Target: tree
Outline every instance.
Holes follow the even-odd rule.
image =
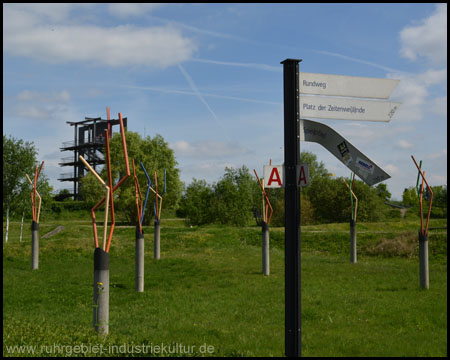
[[[142,197],[144,202],[148,181],[140,165],[141,160],[146,169],[154,188],[155,184],[154,172],[157,171],[158,193],[162,194],[164,186],[164,167],[166,171],[166,193],[163,197],[162,208],[177,208],[181,195],[182,184],[179,178],[179,171],[176,167],[177,163],[173,151],[164,140],[162,136],[157,134],[153,139],[149,135],[144,139],[136,132],[126,131],[126,143],[131,176],[114,192],[114,211],[123,216],[125,221],[137,225],[137,214],[133,176],[132,159],[135,158],[135,170],[141,189]],[[121,137],[120,133],[115,133],[110,141],[111,167],[111,172],[114,186],[125,174],[124,156]],[[83,198],[93,206],[104,196],[104,191],[101,185],[91,173],[81,180],[81,191]],[[152,202],[154,198],[153,192],[150,191],[143,224],[149,224],[153,214],[153,207]],[[99,174],[107,184],[107,168],[105,165]]]
[[[213,222],[214,220],[210,210],[211,206],[211,202],[213,195],[213,188],[207,184],[205,180],[198,180],[194,178],[191,184],[187,188],[181,199],[179,208],[177,212],[178,216],[182,216],[185,217],[187,222],[192,225],[201,225]]]
[[[403,193],[402,196],[402,203],[406,206],[414,207],[418,205],[418,197],[417,192],[415,187],[412,186],[408,188],[405,188]]]
[[[217,223],[241,226],[246,225],[252,218],[254,210],[261,206],[261,193],[257,181],[250,173],[245,165],[237,169],[225,167],[225,173],[219,181],[213,185],[209,185],[203,180],[194,180],[187,188],[182,198],[178,214],[186,217],[188,223],[195,225],[200,225],[208,223]]]
[[[260,204],[260,192],[258,183],[252,176],[247,168],[244,164],[241,168],[235,169],[226,167],[224,176],[214,185],[214,195],[211,202],[211,209],[215,215],[215,221],[220,223],[240,226],[244,226],[251,220],[253,212],[257,203]]]
[[[31,187],[25,175],[28,174],[31,178],[34,173],[35,168],[37,152],[33,143],[10,137],[3,136],[3,210],[6,215],[7,227],[5,235],[5,240],[7,243],[8,235],[9,219],[10,211],[13,215],[18,213],[22,214],[25,208],[29,210],[25,211],[31,213],[31,202],[30,195]],[[41,196],[43,205],[49,198],[52,190],[48,183],[48,179],[42,172],[37,183],[37,189]]]
[[[324,163],[322,161],[318,162],[317,157],[316,155],[310,152],[306,151],[302,151],[300,155],[300,163],[303,164],[308,164],[309,166],[309,171],[310,179],[312,180],[318,177],[327,177],[328,175],[328,171],[325,167]]]
[[[342,181],[337,179],[332,179],[328,177],[317,177],[311,181],[308,191],[309,199],[314,210],[314,217],[317,222],[321,223],[342,222],[347,221],[352,217],[350,216],[351,208],[348,189]]]
[[[375,188],[377,191],[379,197],[385,201],[387,201],[391,198],[391,194],[387,189],[387,185],[383,183],[379,183]]]
[[[351,218],[351,203],[349,191],[341,179],[331,179],[327,177],[315,178],[311,183],[308,195],[314,210],[314,216],[316,221],[320,223],[343,222],[348,222]],[[363,182],[355,179],[353,190],[358,199],[357,221],[379,221],[384,219],[386,210],[383,199],[379,195],[377,188],[372,188]]]

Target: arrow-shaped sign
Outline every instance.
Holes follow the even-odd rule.
[[[398,84],[400,80],[376,78],[338,75],[306,73],[300,71],[299,76],[299,88],[301,94],[306,94],[330,96],[341,96],[365,98],[388,99]]]
[[[348,141],[331,128],[323,124],[313,121],[300,119],[300,141],[316,142],[322,145],[357,175],[370,187],[391,177],[379,167],[375,163],[362,153]]]

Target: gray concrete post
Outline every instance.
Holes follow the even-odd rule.
[[[156,259],[160,259],[160,221],[159,219],[155,219],[154,226],[154,258]]]
[[[419,232],[419,253],[420,285],[421,288],[429,289],[429,272],[428,251],[428,236],[424,236],[420,230]]]
[[[136,230],[135,265],[135,290],[138,292],[144,292],[144,234],[139,234],[139,227],[137,225]]]
[[[351,263],[357,263],[357,247],[356,228],[356,224],[354,220],[352,220],[354,219],[350,220],[350,257]]]
[[[269,227],[266,222],[263,221],[262,224],[262,271],[264,275],[268,276],[270,273],[270,262],[269,241]]]
[[[102,248],[96,248],[94,254],[94,281],[93,286],[94,294],[93,298],[94,302],[93,307],[93,324],[95,331],[102,335],[107,335],[109,332],[109,253],[106,253]]]
[[[32,221],[32,227],[31,225],[32,235],[32,241],[31,262],[31,269],[33,270],[37,270],[39,266],[39,225],[36,221]]]

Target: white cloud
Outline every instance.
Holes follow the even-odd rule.
[[[389,74],[388,77],[400,79],[399,84],[392,95],[391,99],[402,102],[394,117],[397,122],[411,122],[423,120],[423,114],[429,111],[431,102],[433,110],[440,114],[443,112],[444,100],[446,106],[446,99],[429,99],[430,95],[430,90],[433,86],[444,85],[447,80],[447,69],[440,70],[428,70],[420,74]]]
[[[447,56],[447,4],[438,4],[434,13],[429,17],[421,21],[419,25],[414,25],[406,27],[400,32],[400,38],[402,42],[402,47],[400,51],[401,55],[413,61],[420,57],[426,57],[433,65],[446,66]]]
[[[17,95],[17,99],[21,101],[38,101],[40,102],[44,101],[49,102],[66,102],[70,101],[71,97],[70,93],[66,89],[59,92],[46,93],[27,90],[24,90]]]
[[[441,97],[436,98],[432,101],[431,110],[432,112],[438,115],[445,117],[447,116],[447,96],[443,96]]]
[[[399,168],[396,166],[392,164],[388,164],[384,166],[384,168],[391,176],[399,173]]]
[[[447,149],[444,149],[439,152],[429,154],[425,156],[425,159],[432,160],[446,160],[447,158]]]
[[[49,117],[50,113],[45,109],[41,107],[33,106],[18,106],[16,110],[16,115],[26,118],[32,118],[45,119]]]
[[[75,19],[70,20],[71,25],[66,25],[67,21],[61,21],[68,18],[73,7],[68,5],[59,7],[48,4],[43,9],[35,6],[4,6],[3,43],[4,53],[13,55],[30,57],[51,63],[58,63],[75,61],[112,66],[137,65],[154,66],[163,68],[189,59],[197,48],[193,40],[183,36],[180,31],[171,26],[149,27],[138,27],[129,25],[105,27],[94,25],[83,25],[77,24]],[[53,9],[56,15],[51,16]]]
[[[41,119],[53,120],[54,119],[62,119],[61,114],[65,114],[67,112],[70,105],[71,95],[67,90],[48,92],[43,92],[27,90],[23,90],[15,97],[16,103],[14,107],[14,114],[22,118]]]
[[[414,145],[405,140],[401,139],[400,138],[397,142],[397,147],[398,147],[405,150],[412,148]]]
[[[160,3],[113,3],[108,5],[108,12],[113,15],[117,17],[140,16],[155,9],[165,5],[166,4]]]

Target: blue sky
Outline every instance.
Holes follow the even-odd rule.
[[[188,185],[194,177],[211,183],[223,176],[225,166],[254,168],[261,174],[265,163],[283,163],[283,86],[281,61],[287,58],[301,58],[300,72],[401,79],[390,100],[403,103],[389,123],[330,120],[316,120],[332,127],[388,173],[392,177],[385,182],[394,199],[400,200],[404,187],[415,186],[417,171],[410,157],[422,160],[430,185],[447,185],[447,4],[291,4],[3,4],[3,133],[35,143],[39,151],[39,161],[45,160],[44,171],[55,190],[70,186],[57,180],[59,174],[70,171],[57,165],[61,158],[71,154],[58,150],[64,141],[73,140],[73,129],[65,121],[82,121],[85,116],[106,118],[106,106],[110,106],[112,117],[117,118],[118,111],[128,118],[128,130],[151,136],[161,134],[175,152],[182,180]],[[349,177],[351,171],[319,144],[301,142],[301,149],[315,153],[329,171],[339,176]]]

